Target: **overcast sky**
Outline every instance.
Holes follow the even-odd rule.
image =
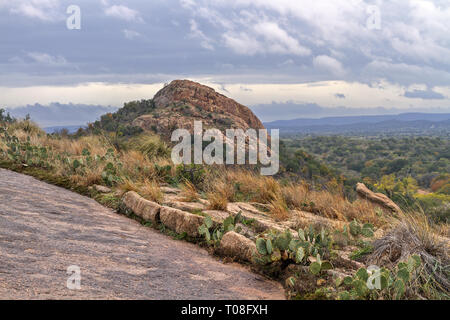
[[[52,102],[112,106],[120,106],[126,101],[151,97],[164,83],[177,78],[188,78],[212,86],[220,92],[250,106],[259,105],[276,106],[277,111],[264,120],[290,118],[295,105],[317,105],[321,107],[370,108],[394,108],[404,110],[450,110],[450,0],[400,0],[392,1],[332,0],[298,1],[288,0],[155,0],[147,1],[93,0],[0,0],[0,106],[16,107],[38,103],[46,106]],[[72,4],[81,8],[81,30],[69,30],[66,25],[67,9]],[[289,104],[289,112],[282,109]]]

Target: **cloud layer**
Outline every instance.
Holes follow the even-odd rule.
[[[0,93],[0,103],[10,103],[16,98],[9,92],[18,92],[17,100],[21,98],[20,88],[45,86],[83,88],[88,82],[106,86],[123,84],[140,93],[140,85],[162,83],[175,77],[197,79],[226,88],[233,85],[248,88],[255,84],[273,84],[270,92],[278,88],[277,96],[286,93],[276,101],[287,101],[295,99],[289,91],[278,85],[328,83],[326,105],[333,106],[338,99],[342,103],[351,103],[362,85],[376,88],[379,95],[384,95],[382,106],[391,107],[408,104],[413,107],[437,106],[450,106],[450,3],[446,0],[319,0],[310,2],[286,0],[158,0],[152,1],[88,0],[21,0],[14,1],[0,0],[0,36],[2,43],[0,54],[0,87],[11,88]],[[66,29],[67,6],[77,4],[82,10],[82,30]],[[48,101],[49,97],[36,93],[31,103]],[[324,104],[318,96],[297,102]],[[343,82],[352,88],[343,93],[336,84]],[[115,105],[122,105],[125,97],[116,101]],[[93,99],[92,104],[100,103],[100,99]]]

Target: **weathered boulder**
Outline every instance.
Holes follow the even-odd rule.
[[[256,246],[254,242],[244,236],[237,233],[233,231],[228,232],[222,237],[219,250],[221,254],[232,257],[235,257],[241,260],[251,262],[254,254],[256,253]]]
[[[138,216],[148,221],[157,222],[159,221],[159,215],[161,207],[160,205],[154,202],[147,200],[143,198],[133,191],[128,191],[123,197],[123,203],[129,208]]]
[[[193,237],[199,237],[198,229],[203,223],[204,217],[170,207],[162,206],[160,212],[160,219],[163,224],[169,228],[180,234],[186,232],[186,234]]]
[[[245,131],[250,128],[255,129],[264,129],[263,124],[253,113],[249,108],[217,92],[212,88],[187,80],[175,80],[156,93],[153,99],[154,109],[140,116],[133,120],[132,125],[141,127],[145,130],[157,131],[160,135],[170,137],[174,128],[182,128],[187,130],[193,132],[195,120],[202,121],[204,127],[213,127],[225,132],[226,129],[235,128],[243,129]]]
[[[366,200],[372,203],[390,211],[395,213],[399,213],[402,211],[401,210],[390,198],[383,194],[379,193],[375,193],[370,190],[362,183],[357,183],[356,190],[357,193],[359,198]]]

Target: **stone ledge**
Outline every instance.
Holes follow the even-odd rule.
[[[253,256],[256,252],[256,246],[254,242],[244,236],[237,233],[233,231],[230,231],[223,235],[220,244],[219,252],[224,255],[237,258],[244,261],[252,262]]]
[[[181,210],[169,207],[162,206],[160,210],[160,219],[163,224],[169,228],[180,234],[186,232],[186,234],[192,237],[199,237],[198,228],[204,223],[204,217],[186,212]]]
[[[128,191],[123,197],[123,203],[129,208],[138,216],[145,220],[155,222],[159,222],[159,217],[161,206],[154,202],[147,200],[143,198],[134,191]]]

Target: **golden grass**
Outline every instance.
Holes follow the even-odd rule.
[[[309,191],[307,184],[303,183],[298,184],[294,184],[290,184],[282,187],[281,190],[283,196],[288,207],[292,209],[301,209],[307,203],[308,199],[307,195]]]
[[[132,191],[139,192],[139,188],[140,189],[136,182],[133,181],[129,179],[124,179],[124,180],[120,185],[119,183],[118,189],[120,193],[121,196],[126,193],[130,191]]]
[[[193,202],[197,201],[200,197],[195,186],[190,182],[189,181],[185,181],[182,186],[180,196],[181,196],[181,200],[187,202]]]
[[[346,199],[338,192],[333,192],[322,190],[310,190],[308,186],[304,183],[298,184],[290,184],[281,188],[283,196],[289,208],[311,212],[317,215],[327,218],[342,221],[350,221],[355,219],[364,223],[371,223],[379,227],[384,225],[387,221],[381,216],[377,215],[376,207],[369,202],[358,200],[352,203]]]
[[[289,219],[290,215],[287,205],[283,197],[279,195],[277,195],[275,199],[273,199],[270,203],[270,211],[269,211],[272,217],[273,218],[277,221],[283,221]]]
[[[248,197],[248,200],[267,204],[276,199],[281,193],[281,188],[278,182],[272,177],[260,176],[248,170],[239,169],[237,170],[228,170],[225,174],[224,178],[227,183],[232,184],[236,184],[238,187],[240,192]]]
[[[8,130],[10,133],[15,132],[22,131],[29,135],[37,135],[46,136],[46,133],[34,122],[30,120],[24,120],[20,121],[17,121],[12,123],[8,125]]]
[[[289,210],[307,211],[319,216],[345,222],[355,219],[363,223],[369,222],[378,227],[384,227],[389,220],[389,214],[380,215],[372,204],[366,201],[349,202],[339,191],[339,185],[326,186],[329,190],[312,190],[305,182],[282,185],[272,177],[266,177],[245,169],[228,169],[221,166],[212,170],[206,170],[202,191],[205,191],[213,209],[225,210],[228,202],[239,201],[249,201],[267,204],[274,219],[281,220],[289,218]],[[142,145],[152,144],[158,146],[161,141],[150,137],[139,138],[126,150],[119,152],[114,149],[107,137],[99,135],[84,136],[77,139],[65,136],[50,136],[46,134],[31,122],[18,122],[9,126],[7,130],[24,142],[29,136],[31,144],[50,148],[54,158],[49,159],[55,174],[70,178],[74,184],[85,186],[103,183],[102,174],[106,162],[92,162],[83,169],[74,171],[69,164],[57,159],[56,155],[64,154],[72,160],[82,158],[83,150],[87,149],[92,157],[105,155],[108,149],[113,148],[115,157],[114,164],[123,183],[119,184],[118,188],[122,193],[131,190],[144,194],[153,201],[161,201],[161,193],[157,184],[164,181],[167,177],[155,165],[160,167],[171,166],[167,176],[176,177],[176,168],[168,157],[158,157],[155,153],[150,157],[139,150]],[[185,201],[195,201],[200,197],[197,189],[190,183],[184,182],[182,188],[182,195]],[[439,230],[434,230],[442,235],[449,235],[449,225],[441,226]],[[0,148],[6,148],[5,144],[0,139]]]
[[[164,195],[161,190],[158,183],[156,181],[146,180],[145,180],[141,187],[139,189],[139,193],[140,195],[148,200],[156,202],[160,204],[162,204],[164,200]]]
[[[209,204],[208,209],[215,210],[220,210],[224,211],[227,209],[228,201],[225,195],[221,193],[213,192],[208,192],[207,194],[207,198],[209,202]]]
[[[86,187],[97,184],[102,184],[103,180],[102,179],[102,169],[99,167],[88,167],[85,171],[83,175],[77,174],[71,175],[70,177],[71,181],[77,185]],[[64,167],[60,166],[58,170],[64,170]]]
[[[26,141],[29,137],[31,145],[42,146],[49,148],[54,156],[49,162],[52,166],[52,171],[58,175],[69,177],[73,183],[77,185],[88,186],[94,184],[101,184],[103,180],[101,176],[105,163],[97,163],[93,161],[87,166],[83,168],[83,172],[74,172],[70,165],[56,158],[56,155],[64,155],[72,160],[78,159],[83,160],[83,151],[88,150],[92,158],[96,156],[104,157],[109,149],[115,150],[107,138],[101,135],[93,135],[85,136],[75,139],[68,136],[50,136],[46,134],[31,122],[20,121],[9,126],[7,131],[12,135],[14,135],[22,141]],[[155,164],[161,166],[172,165],[170,159],[153,157],[151,160],[141,152],[137,150],[129,149],[131,150],[120,152],[114,151],[117,162],[116,167],[120,164],[120,172],[118,173],[122,179],[144,184],[146,180],[154,181],[161,181],[165,179],[159,174],[155,168]],[[173,165],[169,175],[175,175],[175,169]],[[2,149],[6,148],[3,141],[0,141]],[[158,142],[157,139],[149,140]]]

